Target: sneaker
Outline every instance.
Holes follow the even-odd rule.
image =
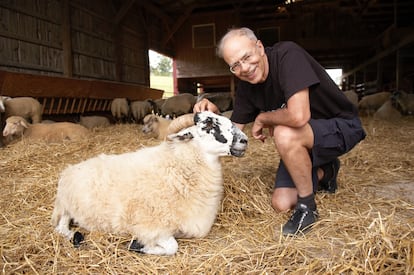
[[[337,189],[337,178],[340,166],[340,162],[338,158],[337,158],[331,162],[320,167],[324,172],[324,176],[323,177],[319,182],[318,191],[325,191],[329,193],[335,193]]]
[[[315,223],[318,218],[318,214],[317,210],[313,211],[309,209],[306,205],[302,204],[296,205],[296,207],[292,215],[288,221],[283,227],[282,231],[283,235],[295,235],[300,232],[304,233],[311,228],[311,226]]]

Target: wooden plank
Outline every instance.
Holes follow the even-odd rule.
[[[90,80],[51,76],[20,73],[4,71],[0,70],[0,81],[2,94],[13,97],[22,96],[42,97],[71,98],[84,98],[107,99],[111,99],[119,97],[124,97],[133,100],[143,100],[148,98],[157,99],[162,97],[164,91],[143,86],[137,85],[106,81]]]
[[[73,66],[72,62],[73,58],[72,53],[71,30],[70,15],[70,11],[69,0],[65,0],[63,1],[62,10],[63,19],[62,28],[62,34],[63,56],[63,67],[64,75],[70,78],[73,74]]]

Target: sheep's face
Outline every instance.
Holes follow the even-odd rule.
[[[145,115],[143,122],[144,126],[143,124],[142,132],[146,134],[155,133],[155,128],[156,130],[159,121],[158,120],[157,116],[151,114],[146,116]]]
[[[201,138],[201,143],[205,150],[222,156],[225,155],[231,155],[239,157],[243,156],[247,146],[248,140],[247,136],[227,118],[207,111],[195,114],[194,119],[197,133]]]
[[[22,118],[14,116],[11,116],[13,117],[9,117],[6,121],[6,124],[3,131],[3,135],[4,137],[15,136],[19,136],[23,134],[25,128],[28,128],[28,123]]]

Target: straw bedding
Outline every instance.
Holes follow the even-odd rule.
[[[92,139],[82,142],[56,144],[30,143],[24,140],[0,149],[1,185],[0,193],[1,213],[0,219],[1,257],[1,273],[6,274],[339,274],[414,274],[414,118],[404,118],[397,122],[375,121],[364,117],[364,126],[368,134],[367,138],[349,153],[340,158],[342,164],[339,176],[339,191],[335,194],[317,193],[317,201],[320,219],[311,231],[300,237],[283,237],[280,233],[281,227],[289,217],[289,213],[275,213],[270,206],[271,191],[279,158],[270,139],[263,143],[250,139],[248,151],[244,158],[225,157],[221,159],[224,169],[225,193],[217,219],[209,235],[202,239],[179,239],[179,252],[173,256],[157,256],[137,254],[126,249],[131,236],[122,236],[100,232],[85,232],[85,243],[78,249],[54,231],[50,224],[50,220],[59,173],[68,165],[102,153],[120,153],[159,143],[141,134],[139,125],[117,125],[95,130]]]

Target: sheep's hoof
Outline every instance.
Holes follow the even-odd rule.
[[[81,233],[77,231],[74,235],[73,238],[72,242],[75,248],[79,248],[81,243],[83,242],[84,238],[84,237]]]
[[[144,246],[136,240],[132,240],[129,245],[128,248],[128,250],[140,253],[142,253],[142,249]]]

